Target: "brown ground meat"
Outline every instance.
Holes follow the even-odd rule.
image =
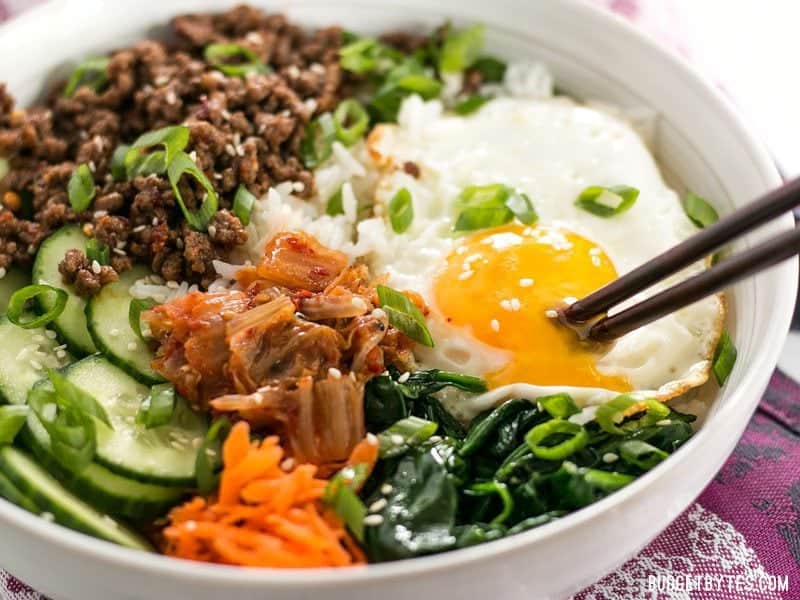
[[[59,271],[64,279],[65,283],[73,285],[77,293],[82,296],[90,296],[96,294],[102,286],[117,280],[118,276],[116,271],[109,265],[100,265],[95,261],[90,261],[81,250],[71,249],[66,252],[64,258],[59,265]]]
[[[168,280],[186,280],[206,285],[215,278],[211,260],[225,258],[248,238],[240,221],[229,209],[240,184],[259,197],[272,185],[285,180],[302,182],[305,197],[314,193],[314,178],[298,157],[307,122],[316,114],[334,109],[349,85],[337,62],[342,33],[336,26],[309,33],[291,24],[282,15],[269,15],[252,7],[240,6],[221,14],[182,15],[172,20],[170,42],[147,40],[109,54],[108,83],[98,91],[81,85],[71,97],[63,97],[63,82],[53,87],[44,105],[19,110],[4,86],[0,83],[0,156],[8,158],[10,172],[0,182],[0,266],[29,265],[44,236],[67,223],[80,223],[86,233],[110,245],[113,270],[125,270],[134,261],[143,263]],[[219,210],[205,233],[189,229],[165,176],[136,177],[133,181],[114,181],[110,172],[112,155],[119,144],[128,144],[147,131],[178,124],[187,124],[191,136],[185,150],[210,179],[219,197]],[[269,72],[227,77],[204,60],[204,47],[215,42],[236,43],[249,49],[270,68]],[[79,164],[88,165],[97,189],[90,209],[76,214],[70,206],[66,185]],[[61,265],[64,277],[76,282],[84,294],[95,293],[100,278],[74,256]],[[195,208],[201,203],[200,191],[182,183],[180,188],[186,204]]]

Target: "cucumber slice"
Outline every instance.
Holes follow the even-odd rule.
[[[0,449],[0,469],[18,490],[33,501],[36,506],[53,515],[56,522],[62,525],[126,547],[152,552],[153,548],[145,539],[108,515],[102,514],[70,492],[25,453],[11,446],[5,446]]]
[[[13,324],[4,315],[0,320],[0,393],[0,402],[15,404],[22,404],[26,402],[28,392],[38,380],[45,376],[45,368],[61,368],[72,359],[66,352],[57,350],[60,342],[47,336],[53,332],[47,332],[44,328],[24,329]]]
[[[90,334],[95,344],[108,360],[140,381],[152,384],[164,381],[151,367],[154,354],[132,329],[128,318],[130,302],[133,298],[128,291],[134,282],[150,274],[147,268],[139,266],[121,274],[119,280],[103,287],[99,294],[89,300],[86,307],[86,318]]]
[[[167,485],[193,485],[195,481],[195,463],[197,448],[207,432],[207,423],[204,417],[192,411],[184,400],[178,398],[172,420],[166,425],[149,429],[135,422],[141,403],[149,396],[149,388],[136,380],[101,356],[93,355],[69,366],[64,372],[65,378],[92,396],[105,408],[113,429],[97,422],[97,450],[96,461],[115,472],[138,480]]]
[[[72,473],[63,469],[53,456],[48,434],[35,415],[31,413],[28,418],[27,425],[20,433],[22,443],[29,448],[40,464],[75,494],[85,499],[100,510],[136,521],[152,519],[163,515],[183,498],[184,492],[180,489],[147,484],[117,475],[97,463],[92,463],[79,473]]]
[[[30,284],[31,282],[31,277],[29,273],[17,267],[12,267],[0,280],[0,314],[6,314],[8,303],[11,296],[14,292]]]
[[[20,507],[34,514],[39,514],[43,511],[29,497],[24,494],[0,471],[0,496]]]
[[[40,247],[33,268],[33,281],[37,284],[45,284],[65,290],[69,296],[64,311],[51,324],[75,354],[84,355],[93,353],[97,350],[89,334],[84,311],[87,302],[75,293],[70,286],[64,284],[58,266],[69,249],[79,249],[85,252],[87,240],[79,227],[74,225],[61,228],[45,240]],[[52,309],[54,300],[52,294],[37,297],[42,312]]]

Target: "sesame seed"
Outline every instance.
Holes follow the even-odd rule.
[[[522,287],[529,287],[533,285],[534,284],[534,280],[530,278],[521,278],[519,281],[519,285]]]
[[[517,298],[513,298],[510,300],[511,308],[514,311],[519,311],[521,307],[521,304],[519,299]]]
[[[295,459],[291,457],[288,457],[282,461],[280,465],[281,469],[285,471],[289,471],[293,469],[295,465]]]
[[[62,359],[66,358],[67,354],[64,350],[60,350],[56,351],[56,356],[58,359]]]
[[[351,301],[352,304],[356,309],[364,311],[367,309],[367,305],[365,301],[360,297],[354,296]]]
[[[130,351],[134,351],[137,349],[137,345],[135,341],[132,341],[127,344],[127,349]]]
[[[372,317],[377,319],[382,320],[387,316],[384,310],[380,308],[374,308],[371,314]]]
[[[384,519],[380,514],[371,514],[364,518],[364,526],[378,526],[382,524]]]
[[[457,279],[463,281],[469,278],[474,275],[474,271],[472,270],[468,270],[459,274]]]
[[[206,456],[211,457],[209,458],[214,458],[217,454],[216,450],[215,450],[212,448],[207,448],[205,452]]]
[[[306,109],[309,113],[313,113],[317,108],[318,104],[317,100],[313,98],[310,98],[304,101],[304,105]]]
[[[245,154],[245,150],[242,144],[237,144],[235,147],[236,154],[242,158]]]
[[[165,85],[169,82],[169,78],[165,75],[161,75],[155,79],[154,82],[156,85],[160,87]]]
[[[384,498],[380,498],[372,503],[368,508],[369,512],[373,513],[377,513],[381,511],[388,505],[388,501]]]
[[[53,514],[49,512],[42,512],[40,515],[41,518],[49,522],[54,522],[55,518]]]
[[[189,153],[189,156],[192,161],[195,162],[197,161],[197,154],[195,150],[193,150],[193,151]]]
[[[246,40],[254,44],[259,44],[263,43],[263,39],[259,33],[255,31],[250,31],[245,37]]]
[[[400,446],[404,444],[406,440],[405,441],[405,437],[399,434],[393,434],[390,436],[390,440],[393,445]]]
[[[228,110],[224,109],[220,110],[220,114],[225,121],[226,119],[226,121],[231,119],[231,114]]]
[[[132,231],[135,233],[138,233],[142,231],[146,228],[146,225],[142,225],[144,224],[134,227]]]
[[[62,350],[66,350],[67,346],[66,344],[62,344],[62,345],[57,346],[53,349],[57,351]]]
[[[126,256],[126,251],[120,248],[113,248],[112,251],[114,254],[122,256]]]
[[[151,220],[151,224],[152,226],[156,226],[159,224],[159,220],[157,217],[153,217],[152,222]]]
[[[233,145],[229,143],[225,145],[225,151],[231,156],[235,157],[236,155],[236,151]]]
[[[398,381],[400,384],[405,383],[409,380],[410,376],[410,372],[406,371],[399,376]]]
[[[171,91],[168,91],[165,97],[166,103],[169,105],[173,105],[177,103],[177,98],[176,94],[173,90],[169,90]]]
[[[51,330],[45,330],[44,334],[47,338],[52,340],[56,338],[57,336],[56,332]]]
[[[4,278],[6,276],[7,272],[7,271],[5,267],[0,267],[0,279]]]
[[[115,328],[114,328],[109,331],[109,335],[112,337],[115,337],[119,335],[120,333],[119,329]]]
[[[310,65],[309,70],[310,70],[315,73],[321,75],[325,73],[325,68],[321,63],[315,62]]]
[[[343,376],[342,375],[341,371],[337,368],[333,367],[330,367],[328,371],[329,376],[335,379],[339,379]]]
[[[293,183],[293,190],[299,193],[302,193],[305,189],[305,185],[302,181],[297,181]]]
[[[93,213],[94,218],[97,219],[107,216],[108,212],[105,210],[98,210]]]
[[[198,449],[202,445],[203,439],[202,437],[195,437],[192,441],[192,446],[194,449]]]
[[[500,307],[507,311],[511,311],[512,310],[510,300],[505,299],[500,301]]]
[[[549,309],[545,311],[545,316],[552,319],[553,318],[557,318],[558,314],[556,310],[552,309]]]
[[[429,442],[435,444],[436,444],[442,441],[443,438],[440,436],[436,435],[429,437]]]
[[[87,164],[87,165],[89,169],[92,173],[96,172],[96,165],[93,160],[90,160]]]
[[[367,443],[374,446],[374,445],[378,445],[378,440],[377,436],[372,433],[368,433],[366,437]]]
[[[251,395],[254,401],[257,405],[261,405],[264,401],[264,397],[262,393],[258,392],[255,393]]]
[[[33,369],[38,370],[42,370],[43,367],[41,363],[34,359],[30,359],[29,363]]]
[[[208,234],[210,237],[214,237],[216,235],[217,231],[216,227],[213,225],[209,225],[207,230]]]
[[[672,423],[670,419],[663,419],[661,420],[656,422],[656,425],[660,426],[664,426],[671,425],[671,423]]]
[[[390,485],[392,484],[384,483],[380,488],[380,493],[384,495],[388,495],[392,493],[393,489],[394,488]]]
[[[564,297],[564,302],[569,305],[571,305],[577,302],[577,298],[573,297],[566,297],[565,299]]]
[[[495,332],[499,332],[500,330],[500,324],[498,320],[493,318],[490,322],[490,328]]]
[[[607,464],[613,463],[613,462],[617,461],[619,457],[618,456],[617,454],[610,452],[606,452],[602,457],[603,462]]]
[[[291,65],[286,69],[287,75],[291,78],[297,78],[301,75],[300,70],[296,65]]]

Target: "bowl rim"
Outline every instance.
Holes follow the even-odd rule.
[[[797,292],[798,261],[796,257],[773,268],[787,284],[772,300],[770,310],[775,317],[767,324],[764,337],[774,341],[748,365],[738,388],[731,391],[728,400],[708,418],[715,423],[714,429],[704,426],[668,460],[619,491],[567,516],[529,531],[475,546],[422,557],[344,569],[318,568],[297,570],[241,567],[197,562],[128,549],[51,523],[8,502],[0,502],[0,523],[23,530],[26,534],[37,537],[66,552],[76,553],[101,564],[136,570],[161,577],[190,580],[196,584],[209,583],[224,584],[231,589],[258,584],[266,593],[270,584],[290,588],[302,588],[320,584],[335,585],[370,582],[446,570],[483,561],[490,555],[495,559],[529,545],[538,544],[591,521],[634,497],[653,481],[681,468],[717,438],[735,431],[737,440],[756,408],[763,390],[776,364],[788,331]],[[684,57],[660,44],[622,18],[582,0],[559,0],[586,21],[594,21],[654,53],[671,64],[687,86],[692,86],[722,113],[739,138],[745,140],[753,165],[767,185],[778,186],[781,178],[773,161],[763,146],[751,133],[744,119],[719,89],[702,78]],[[0,35],[28,21],[34,21],[45,12],[69,5],[73,0],[52,0],[35,7],[0,26]],[[795,226],[792,216],[787,214],[771,224],[774,230],[785,230]]]

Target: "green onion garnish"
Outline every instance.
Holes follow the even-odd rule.
[[[222,464],[222,446],[232,426],[228,418],[222,417],[214,421],[209,428],[198,450],[195,461],[195,471],[198,491],[202,494],[208,494],[214,491],[218,486]]]
[[[197,231],[205,231],[210,221],[218,209],[218,199],[214,187],[202,171],[186,153],[180,151],[169,164],[167,172],[174,194],[188,224]],[[184,201],[178,186],[179,181],[185,174],[193,178],[205,189],[205,196],[199,209],[194,212],[190,211]]]
[[[473,65],[478,58],[484,44],[484,27],[480,25],[475,25],[462,30],[448,32],[440,53],[438,66],[441,73],[455,73],[463,71]]]
[[[408,92],[417,94],[426,100],[430,100],[439,96],[442,86],[441,82],[429,76],[422,74],[408,74],[399,79],[396,83],[397,87]]]
[[[474,113],[491,99],[487,97],[479,94],[474,94],[460,102],[453,108],[455,112],[460,115],[468,115]]]
[[[77,213],[87,210],[91,204],[96,192],[95,185],[92,174],[89,168],[86,164],[80,164],[73,172],[67,186],[67,190],[71,208]]]
[[[107,68],[110,61],[108,57],[100,56],[102,57],[93,57],[86,59],[78,65],[72,73],[63,91],[64,97],[71,97],[80,86],[88,86],[96,92],[100,91],[106,84],[108,80]]]
[[[511,515],[514,508],[514,500],[506,484],[498,481],[488,481],[474,484],[470,487],[464,490],[467,495],[474,496],[485,496],[495,494],[500,498],[503,507],[501,513],[490,521],[490,524],[503,524]]]
[[[509,222],[515,217],[525,224],[531,224],[536,221],[538,217],[529,198],[524,194],[518,193],[511,187],[501,184],[491,184],[479,186],[470,186],[463,190],[458,199],[457,203],[461,210],[458,216],[454,227],[454,231],[471,231],[499,226]]]
[[[176,406],[175,395],[175,390],[173,385],[169,383],[164,383],[152,386],[149,395],[142,403],[136,417],[136,423],[143,425],[148,429],[161,426],[169,423],[172,418]]]
[[[130,145],[120,144],[115,150],[112,156],[110,167],[111,174],[115,182],[125,181],[128,177],[125,162],[128,153],[131,147]]]
[[[266,73],[270,71],[269,67],[261,61],[253,51],[243,46],[233,43],[215,43],[207,46],[204,51],[204,57],[209,64],[228,76],[243,77],[251,73]]]
[[[583,448],[589,442],[589,436],[587,432],[581,425],[560,419],[553,419],[536,426],[527,433],[525,437],[526,442],[535,456],[544,460],[562,460]],[[557,434],[562,434],[570,437],[553,445],[542,445],[548,438]]]
[[[639,189],[623,185],[618,185],[611,187],[592,186],[583,190],[575,201],[576,206],[599,217],[607,218],[624,213],[634,205],[639,195]]]
[[[92,238],[87,241],[86,250],[86,256],[89,261],[96,261],[101,265],[108,265],[110,260],[110,249],[108,245],[95,238]]]
[[[425,318],[420,310],[405,294],[383,285],[378,285],[377,290],[380,306],[387,314],[390,324],[409,337],[419,343],[429,347],[434,347],[434,342],[425,322]]]
[[[621,458],[629,464],[644,470],[649,470],[668,457],[668,454],[662,450],[645,442],[638,440],[629,440],[619,444],[619,453]]]
[[[588,468],[583,475],[586,482],[595,487],[605,492],[612,492],[622,488],[636,479],[633,475]]]
[[[728,332],[724,329],[717,346],[713,359],[712,368],[719,385],[724,385],[733,369],[737,356],[737,350],[730,337]]]
[[[336,126],[333,118],[330,113],[323,113],[307,125],[304,139],[301,144],[300,151],[304,165],[308,168],[313,168],[324,162],[331,156],[333,143],[336,139]]]
[[[409,229],[414,217],[414,211],[412,199],[410,192],[406,188],[402,188],[395,193],[388,206],[389,212],[389,216],[392,228],[396,233],[403,233]]]
[[[716,210],[704,199],[689,191],[685,197],[683,206],[686,214],[695,225],[700,228],[704,228],[715,223],[719,220],[719,216]]]
[[[130,327],[139,338],[145,341],[141,327],[141,313],[156,306],[156,302],[150,299],[141,299],[135,298],[130,301],[128,314]]]
[[[625,394],[622,394],[597,408],[595,418],[599,426],[608,433],[616,435],[623,435],[641,428],[653,425],[668,416],[670,412],[669,408],[657,400],[651,398],[637,399]],[[638,419],[630,421],[621,426],[625,419],[645,410],[645,415]]]
[[[384,459],[403,454],[411,447],[416,446],[430,438],[437,430],[439,424],[412,416],[398,421],[378,435],[379,443],[379,456]]]
[[[481,73],[483,82],[486,83],[497,83],[503,81],[507,67],[506,63],[490,56],[481,56],[473,63],[471,67]]]
[[[143,134],[135,140],[126,154],[124,161],[127,178],[131,179],[137,175],[158,174],[162,173],[168,168],[175,157],[184,150],[189,140],[189,127],[182,126],[169,126]],[[163,147],[163,152],[157,151],[147,152],[151,149],[159,146]]]
[[[340,64],[343,69],[352,73],[363,74],[375,72],[384,73],[401,61],[403,54],[383,44],[372,38],[357,38],[348,43],[339,50]]]
[[[29,407],[25,405],[8,405],[4,406],[0,406],[0,444],[11,444],[25,423],[29,412]]]
[[[68,295],[66,291],[46,284],[38,284],[26,286],[14,292],[9,299],[7,311],[7,317],[11,323],[25,329],[31,329],[43,326],[57,318],[63,311],[67,303]],[[26,315],[26,306],[28,301],[45,294],[55,294],[55,300],[51,309],[43,314],[23,320]]]
[[[234,197],[233,206],[233,212],[239,219],[244,226],[249,225],[252,212],[257,198],[242,184],[240,184]]]
[[[354,99],[348,99],[341,102],[337,107],[333,115],[333,119],[337,138],[343,144],[348,147],[352,146],[363,137],[367,130],[369,123],[369,115],[361,103]]]
[[[566,419],[573,415],[582,412],[570,395],[566,393],[558,393],[551,395],[537,398],[537,402],[541,405],[543,409],[553,417],[556,418]]]
[[[335,216],[344,214],[343,201],[343,186],[340,186],[338,190],[329,199],[326,206],[326,214],[330,216]]]
[[[351,467],[346,467],[333,476],[325,487],[323,494],[323,501],[330,506],[342,520],[357,540],[363,543],[364,537],[364,519],[367,514],[367,508],[352,488],[359,487],[366,477],[366,465],[358,464]]]

